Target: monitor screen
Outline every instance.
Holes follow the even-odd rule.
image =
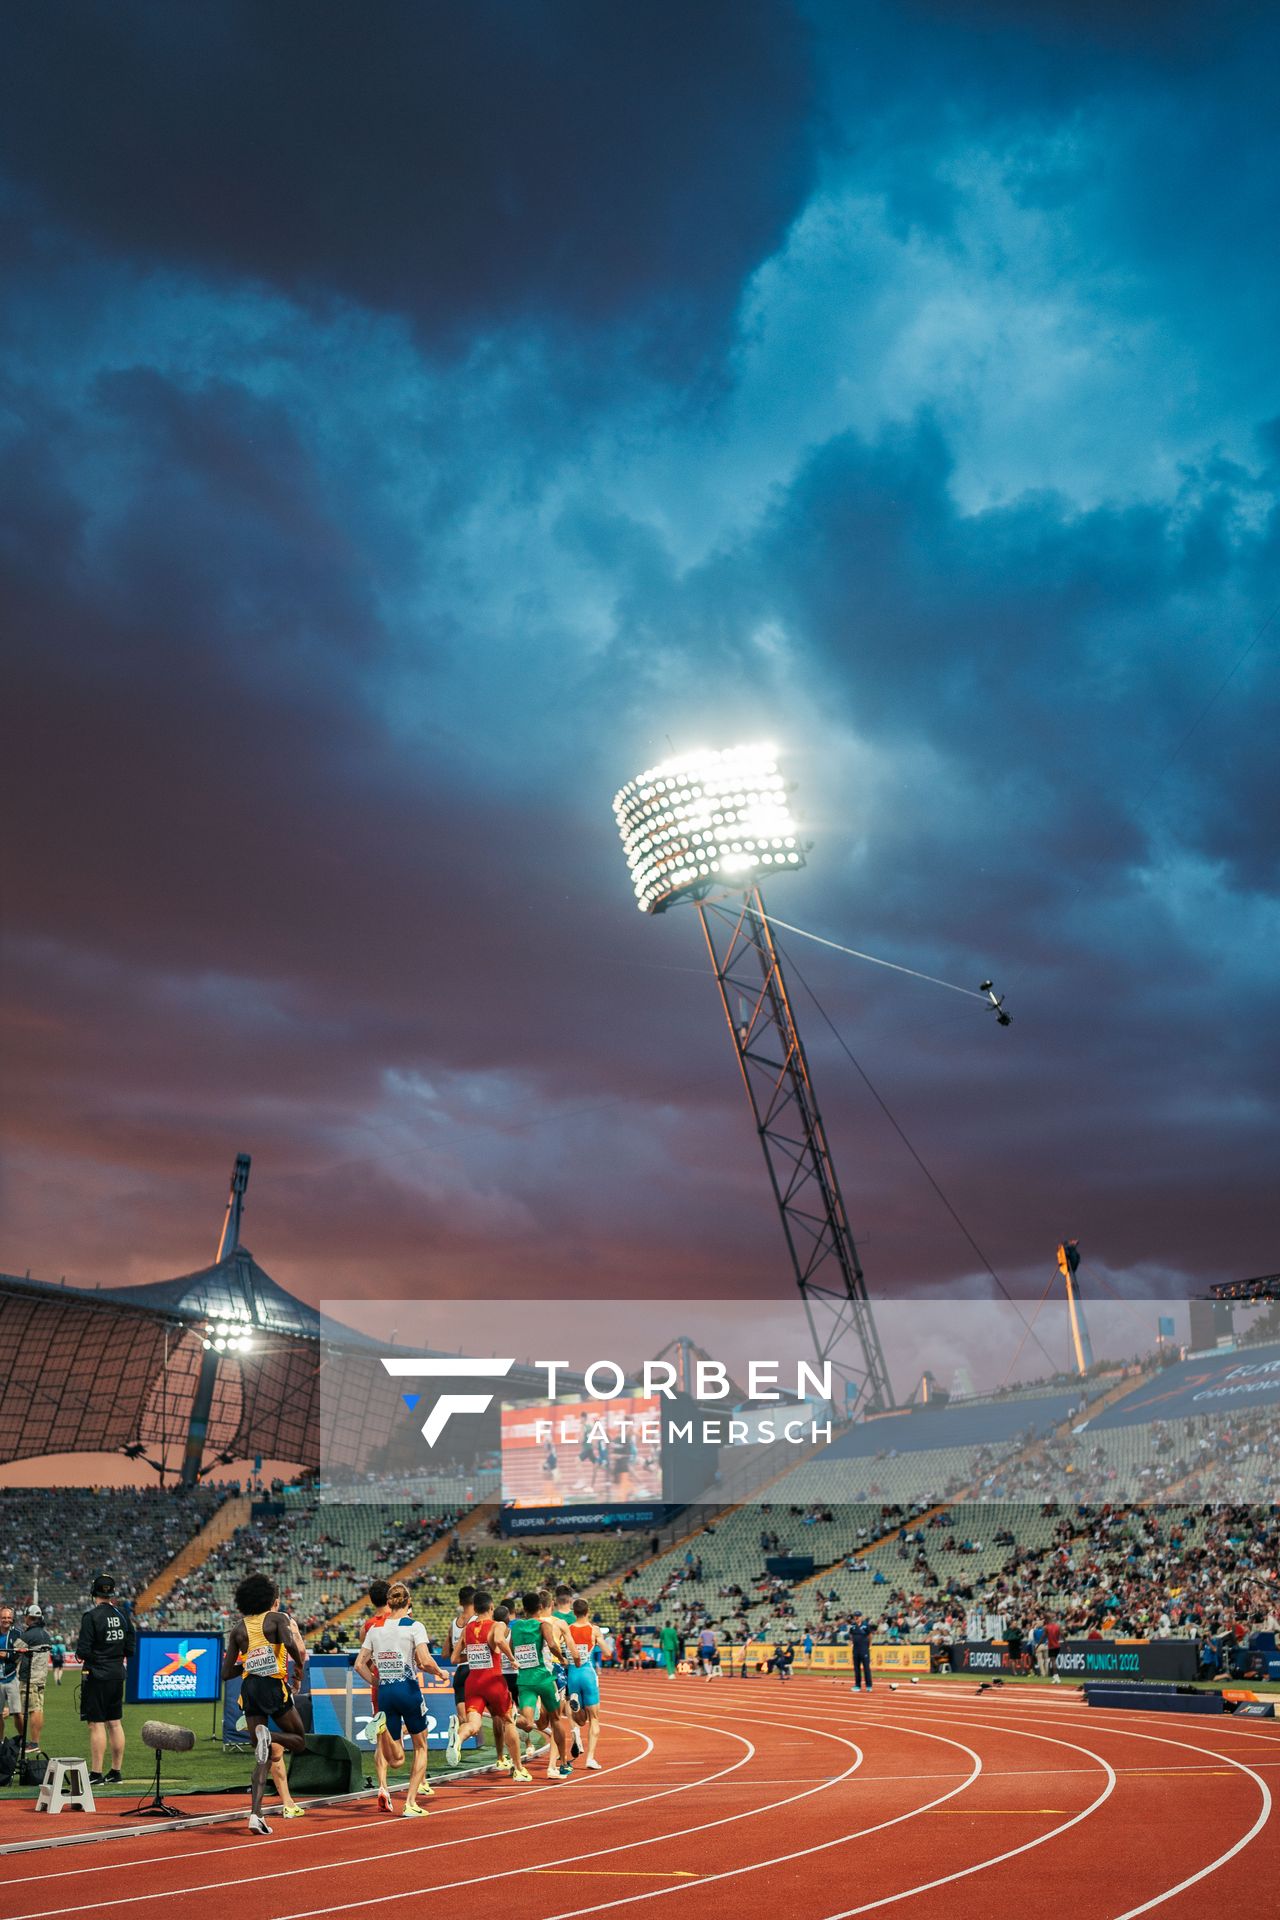
[[[136,1650],[129,1663],[129,1700],[144,1704],[212,1702],[221,1698],[222,1635],[201,1633],[166,1633],[138,1630]]]
[[[661,1400],[656,1397],[633,1396],[609,1401],[558,1400],[539,1404],[504,1405],[501,1420],[501,1498],[517,1507],[548,1508],[567,1506],[597,1507],[663,1499]]]

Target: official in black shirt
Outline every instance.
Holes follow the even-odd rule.
[[[136,1645],[135,1629],[127,1610],[113,1600],[114,1582],[109,1576],[96,1576],[89,1591],[94,1604],[83,1614],[75,1651],[82,1664],[80,1717],[89,1727],[91,1785],[120,1782],[126,1740],[122,1720],[126,1664]],[[111,1769],[103,1775],[102,1767],[108,1735],[111,1749]]]

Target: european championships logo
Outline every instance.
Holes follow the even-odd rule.
[[[195,1693],[198,1683],[197,1661],[209,1651],[206,1647],[192,1646],[188,1640],[183,1639],[178,1642],[177,1652],[171,1655],[166,1663],[153,1672],[153,1691],[157,1694],[174,1694]]]
[[[832,1440],[832,1424],[809,1418],[772,1419],[756,1416],[749,1421],[738,1418],[668,1419],[664,1436],[669,1444],[767,1445],[779,1439],[798,1446]],[[642,1384],[629,1389],[623,1369],[613,1360],[596,1360],[582,1374],[586,1400],[603,1406],[636,1390],[646,1399],[677,1399],[676,1368],[667,1361],[645,1361],[642,1370]],[[391,1377],[404,1380],[455,1381],[499,1380],[511,1374],[514,1358],[459,1358],[382,1358],[381,1365]],[[453,1414],[484,1413],[492,1405],[493,1392],[442,1392],[431,1407],[420,1431],[429,1446],[434,1447]],[[734,1384],[723,1362],[699,1359],[694,1370],[693,1391],[684,1397],[697,1403],[723,1401],[734,1394]],[[795,1367],[795,1400],[807,1407],[811,1400],[829,1404],[832,1398],[832,1363],[824,1362],[817,1368],[802,1360]],[[783,1403],[786,1397],[779,1389],[780,1362],[748,1362],[746,1398],[752,1403]],[[537,1423],[539,1439],[579,1440],[583,1435],[582,1423],[545,1420]],[[634,1425],[637,1438],[653,1445],[662,1437],[662,1422],[653,1418],[612,1422],[611,1431]],[[555,1401],[559,1376],[569,1371],[568,1360],[539,1360],[531,1367],[547,1376],[546,1400]],[[417,1408],[421,1395],[406,1392],[401,1396],[411,1412]],[[589,1422],[586,1437],[595,1437]]]

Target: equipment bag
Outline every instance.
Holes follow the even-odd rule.
[[[364,1785],[363,1756],[355,1744],[338,1735],[320,1735],[310,1737],[306,1751],[289,1755],[287,1774],[291,1791],[297,1795],[324,1796],[359,1791]]]

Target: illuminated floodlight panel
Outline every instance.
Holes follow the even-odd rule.
[[[763,874],[804,866],[804,850],[790,808],[786,784],[778,769],[776,748],[757,744],[681,754],[639,775],[620,790],[613,803],[638,905],[642,912],[659,913],[678,900],[700,898],[717,886],[747,887]]]

